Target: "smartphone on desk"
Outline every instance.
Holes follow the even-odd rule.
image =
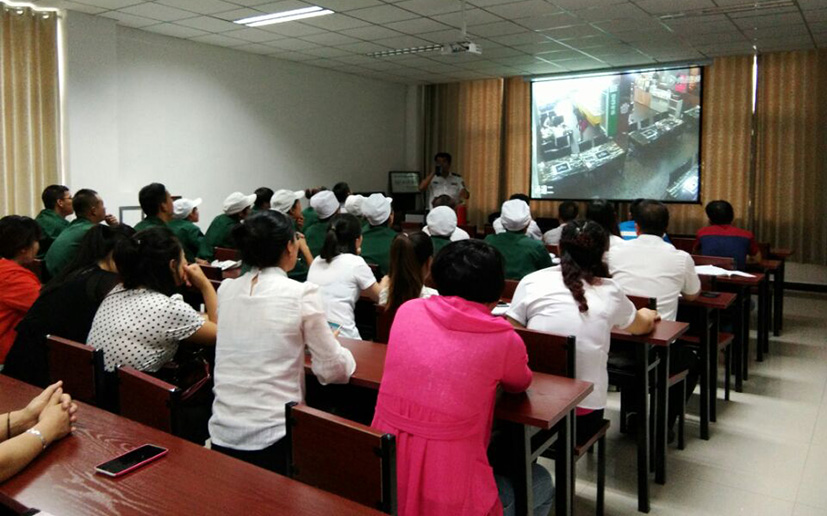
[[[137,448],[96,466],[96,472],[105,475],[113,477],[119,477],[167,454],[169,450],[155,445],[146,444]]]
[[[720,296],[720,293],[711,291],[705,291],[700,294],[702,296],[700,297],[711,298],[716,298]]]

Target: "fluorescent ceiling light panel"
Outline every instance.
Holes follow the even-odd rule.
[[[271,24],[287,22],[301,19],[326,15],[335,13],[334,11],[317,6],[303,8],[287,11],[262,15],[236,20],[233,23],[245,25],[251,27],[257,27]]]

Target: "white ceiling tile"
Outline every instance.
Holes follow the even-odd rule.
[[[53,2],[37,4],[43,7],[54,7],[93,15],[102,13],[106,11],[106,9],[77,2],[66,1],[68,2]]]
[[[794,13],[798,13],[799,9],[794,5],[791,6],[774,8],[766,8],[758,10],[730,13],[728,16],[734,19],[737,18],[757,16],[764,16]]]
[[[608,35],[598,35],[592,36],[564,40],[565,44],[578,49],[585,49],[609,45],[616,45],[619,41],[615,37]]]
[[[240,39],[246,42],[262,43],[284,38],[282,36],[255,28],[245,27],[232,31],[224,32],[223,35],[228,37]]]
[[[545,36],[558,40],[564,40],[589,36],[600,35],[605,34],[594,26],[582,24],[584,25],[576,25],[565,27],[558,27],[541,31]]]
[[[211,14],[231,10],[238,7],[237,5],[219,0],[155,0],[157,3],[177,8],[202,14]]]
[[[567,13],[561,13],[551,15],[516,19],[515,23],[532,30],[546,30],[554,28],[581,25],[584,23],[575,16]]]
[[[527,31],[522,33],[510,35],[493,37],[489,38],[492,40],[503,45],[510,46],[525,45],[535,43],[543,43],[550,42],[549,38],[546,37],[539,33]]]
[[[211,16],[227,21],[233,21],[241,19],[260,15],[265,13],[251,8],[240,8],[213,14]]]
[[[460,11],[461,9],[461,2],[454,0],[407,0],[395,3],[395,5],[424,16],[431,16]]]
[[[268,3],[271,0],[230,0],[235,4],[248,7],[252,6],[256,6]]]
[[[247,44],[249,42],[224,35],[214,34],[207,34],[209,35],[199,36],[190,39],[193,41],[225,47],[235,47]]]
[[[340,33],[348,36],[371,41],[384,38],[394,37],[402,35],[401,33],[376,25],[369,25],[369,26],[352,29],[342,30]]]
[[[306,36],[301,39],[312,42],[320,45],[335,46],[356,43],[360,41],[355,38],[332,32],[322,34]]]
[[[345,56],[351,53],[332,47],[319,47],[310,49],[302,50],[302,52],[307,54],[312,55],[323,58],[332,58]]]
[[[809,11],[805,11],[804,16],[807,22],[812,22],[827,21],[827,8],[823,9]]]
[[[541,16],[559,13],[561,9],[543,0],[526,0],[518,2],[489,7],[486,10],[504,18],[509,19],[520,18],[532,16]]]
[[[393,49],[424,46],[431,44],[431,42],[411,36],[398,36],[398,37],[376,40],[375,43],[389,47]]]
[[[206,16],[198,16],[200,17],[186,19],[176,22],[177,24],[188,27],[203,30],[207,32],[217,33],[236,30],[243,26],[235,23]]]
[[[269,46],[287,51],[301,51],[321,47],[318,44],[295,38],[287,38],[274,41],[268,43]]]
[[[141,28],[142,30],[179,38],[190,38],[208,34],[207,32],[200,30],[169,23],[163,23],[155,25]]]
[[[508,66],[520,66],[533,64],[538,61],[536,57],[532,55],[526,55],[525,54],[518,56],[512,56],[505,58],[493,58],[492,61]]]
[[[409,11],[390,5],[380,6],[354,10],[348,12],[348,15],[373,23],[381,24],[415,18],[418,16]]]
[[[588,9],[577,11],[576,14],[580,18],[589,22],[595,22],[608,20],[627,19],[644,20],[653,18],[639,8],[630,3],[623,3],[596,7]]]
[[[681,20],[670,20],[667,25],[674,31],[679,34],[689,33],[694,34],[706,34],[720,32],[734,32],[739,29],[728,19],[719,19],[711,20],[706,17],[701,18],[697,18]]]
[[[305,61],[309,61],[319,59],[315,56],[312,56],[298,52],[285,52],[275,55],[274,53],[273,57],[286,60],[300,62]]]
[[[117,10],[132,5],[140,4],[144,0],[82,0],[80,3],[98,7],[107,10]],[[71,2],[75,4],[79,2]]]
[[[378,6],[382,5],[381,0],[311,0],[312,4],[334,10],[336,12],[345,12],[356,9]]]
[[[484,8],[494,6],[518,2],[522,0],[470,0],[469,3],[475,6]]]
[[[733,20],[736,25],[744,29],[756,27],[768,27],[782,25],[792,25],[802,23],[803,19],[800,13],[797,12],[793,13],[788,13],[777,15],[752,16],[748,17],[737,18]]]
[[[798,5],[804,10],[821,9],[825,8],[825,0],[797,0]]]
[[[558,43],[548,40],[538,43],[534,43],[523,45],[519,45],[515,47],[518,50],[525,53],[535,55],[555,51],[560,51],[567,50],[566,47]]]
[[[254,43],[251,43],[236,47],[233,47],[234,50],[241,50],[245,52],[253,53],[257,54],[268,55],[272,54],[277,51],[277,50],[267,45]]]
[[[652,14],[659,15],[670,13],[677,13],[700,9],[707,9],[717,7],[711,0],[636,0],[636,5],[648,12]]]
[[[305,19],[302,23],[332,31],[337,31],[360,27],[369,26],[370,22],[351,17],[340,13],[337,13],[332,15],[322,16],[314,18]]]
[[[283,0],[255,5],[255,9],[268,13],[275,13],[313,6],[312,3],[296,0]],[[240,3],[239,1],[234,3]]]
[[[301,22],[294,21],[292,22],[273,24],[260,27],[260,30],[263,30],[284,36],[291,37],[299,37],[327,32],[326,30],[301,23]]]
[[[359,65],[373,62],[377,59],[375,58],[362,55],[351,55],[347,56],[335,58],[335,60],[344,63],[354,65]]]
[[[478,25],[491,23],[504,20],[502,18],[486,11],[481,9],[470,9],[466,11],[467,26],[472,27]],[[458,28],[462,26],[463,17],[461,12],[454,12],[450,13],[430,16],[434,19],[449,26]]]
[[[601,7],[621,3],[626,3],[628,0],[549,0],[554,4],[564,9],[572,11],[576,11],[593,7]]]
[[[339,49],[344,50],[351,53],[361,54],[365,54],[375,52],[384,51],[390,48],[370,42],[362,42],[338,46]]]
[[[509,21],[501,21],[492,23],[474,26],[468,31],[474,35],[489,38],[495,36],[501,36],[525,32],[526,28]]]
[[[118,11],[110,11],[99,15],[101,16],[117,20],[119,25],[136,28],[140,28],[145,26],[157,24],[157,20],[155,20],[139,16],[129,14]]]
[[[608,66],[608,64],[604,62],[587,58],[582,59],[564,61],[556,64],[569,71],[578,71],[598,69],[604,68]]]
[[[425,17],[419,17],[413,19],[385,24],[383,25],[387,28],[411,35],[419,35],[425,33],[429,33],[437,31],[450,29],[450,27],[446,25]]]
[[[434,43],[442,43],[455,42],[461,38],[461,31],[458,29],[448,29],[446,30],[417,35],[421,38]]]
[[[511,47],[502,47],[495,48],[489,49],[483,47],[483,55],[487,58],[502,58],[516,56],[525,54],[521,51]]]
[[[194,17],[198,14],[163,5],[152,3],[145,3],[120,9],[120,11],[138,16],[141,16],[162,21],[174,21]]]

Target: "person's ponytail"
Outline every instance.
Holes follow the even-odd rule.
[[[599,223],[589,220],[584,221],[572,221],[566,224],[563,229],[560,242],[561,255],[561,266],[564,284],[570,291],[576,302],[581,313],[587,312],[589,308],[585,295],[584,282],[592,286],[599,282],[599,278],[610,277],[607,266],[603,260],[603,256],[608,246],[608,234]]]
[[[409,300],[419,298],[423,285],[422,269],[424,262],[420,262],[417,255],[414,240],[409,236],[401,233],[393,239],[390,251],[390,263],[388,293],[386,311],[395,313],[402,304]],[[434,245],[431,243],[431,254]],[[431,239],[425,235],[429,243]]]
[[[361,235],[361,225],[358,219],[354,216],[350,214],[340,214],[333,217],[330,221],[326,231],[325,240],[319,256],[323,259],[329,262],[339,255],[344,253],[357,254],[356,241]]]
[[[178,240],[168,228],[156,227],[139,232],[129,239],[118,242],[114,250],[113,257],[126,289],[131,289],[142,287],[156,291],[169,296],[175,293],[182,278],[177,278],[170,268],[170,262],[179,263],[182,259],[182,249]]]

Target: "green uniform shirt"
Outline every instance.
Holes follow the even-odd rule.
[[[184,250],[187,261],[193,263],[199,251],[204,238],[204,234],[196,224],[186,219],[174,219],[168,223],[168,226],[173,232],[179,240]]]
[[[363,230],[363,239],[361,247],[361,255],[367,263],[372,263],[378,265],[382,275],[389,274],[390,253],[390,249],[392,242],[397,235],[394,230],[385,226],[368,226],[368,230]]]
[[[307,278],[309,267],[301,254],[299,254],[295,267],[291,271],[287,273],[289,278],[301,282],[305,282]]]
[[[55,239],[45,256],[45,262],[47,270],[52,278],[58,274],[71,262],[75,255],[86,232],[94,226],[92,222],[85,218],[79,217],[70,223],[68,227]]]
[[[241,222],[238,219],[225,214],[221,214],[214,218],[207,231],[201,245],[198,257],[210,261],[214,260],[214,248],[219,247],[235,249],[236,247],[231,237],[230,233],[233,227]]]
[[[135,231],[137,232],[154,227],[167,227],[167,223],[162,220],[156,216],[152,216],[144,219],[138,223],[134,227]]]
[[[436,256],[441,249],[447,245],[451,243],[450,237],[446,236],[433,236],[432,234],[431,239],[433,244],[434,250],[434,256]]]
[[[59,215],[53,210],[47,209],[43,209],[35,219],[41,229],[43,234],[40,243],[40,250],[39,257],[45,255],[54,240],[58,237],[60,233],[70,225],[69,221]]]
[[[304,221],[302,229],[302,232],[306,232],[309,228],[319,222],[318,214],[316,212],[312,207],[308,207],[302,211],[302,214]]]
[[[328,223],[319,221],[309,228],[304,231],[305,238],[310,251],[314,258],[318,256],[324,244]]]
[[[487,236],[484,241],[501,251],[505,261],[505,274],[507,279],[520,280],[526,275],[537,270],[552,266],[551,258],[543,243],[532,239],[523,233],[507,232]]]

